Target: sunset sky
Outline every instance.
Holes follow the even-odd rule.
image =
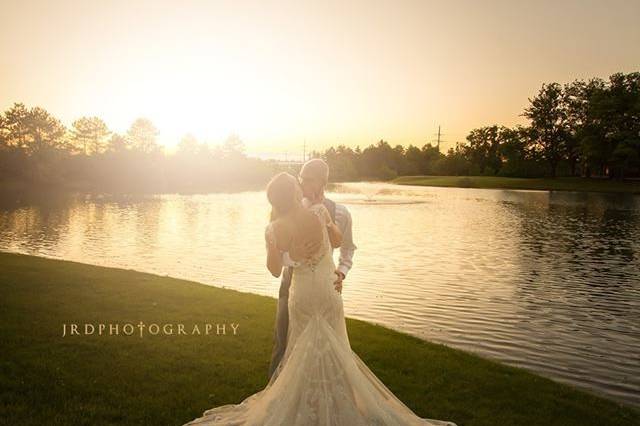
[[[640,70],[640,1],[450,1],[254,1],[72,1],[2,1],[0,33],[0,107],[4,111],[15,102],[44,107],[68,125],[80,116],[100,116],[113,131],[124,132],[136,117],[150,118],[160,130],[160,143],[172,147],[188,131],[202,141],[221,143],[231,132],[239,135],[250,153],[287,153],[300,156],[304,139],[309,150],[340,144],[366,146],[382,138],[392,144],[421,145],[434,139],[439,123],[443,128],[444,149],[463,141],[471,128],[497,123],[507,125],[526,122],[519,115],[543,82],[569,82],[576,79]]]

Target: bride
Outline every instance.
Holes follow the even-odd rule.
[[[230,404],[212,408],[204,412],[202,416],[184,425],[299,425],[303,426],[318,425],[334,426],[411,425],[457,426],[453,422],[420,418],[398,399],[374,374],[351,348],[347,333],[341,294],[334,288],[335,266],[332,254],[332,246],[340,245],[340,231],[331,220],[330,214],[323,204],[310,205],[302,196],[302,192],[295,177],[287,173],[280,173],[273,178],[267,187],[267,195],[272,207],[272,217],[265,233],[267,248],[267,267],[278,277],[282,268],[278,251],[287,251],[295,244],[320,243],[320,250],[294,269],[289,296],[289,324],[286,349],[281,361],[264,389],[248,397],[239,404]]]

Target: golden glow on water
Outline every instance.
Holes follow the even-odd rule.
[[[640,404],[640,327],[640,196],[616,194],[408,187],[371,183],[337,185],[330,196],[348,207],[354,220],[354,238],[358,249],[343,292],[346,314],[521,366],[636,404]],[[264,192],[241,192],[229,194],[185,195],[161,195],[138,198],[81,198],[53,205],[40,205],[0,211],[0,249],[170,275],[219,286],[277,297],[279,283],[265,269],[263,233],[269,210]]]

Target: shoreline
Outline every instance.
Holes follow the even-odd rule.
[[[640,179],[629,179],[620,181],[603,178],[566,177],[548,178],[539,178],[484,176],[456,176],[419,175],[415,176],[400,176],[390,180],[375,180],[366,179],[351,181],[343,181],[329,182],[329,190],[334,184],[380,182],[401,185],[488,189],[536,190],[543,191],[564,191],[610,193],[625,193],[640,195]],[[126,190],[122,188],[100,188],[82,184],[66,185],[35,185],[16,180],[0,180],[0,198],[17,201],[75,195],[122,196],[142,197],[146,196],[171,194],[186,195],[204,195],[214,193],[233,193],[249,191],[262,191],[268,182],[250,182],[240,183],[230,188],[228,184],[196,188],[172,188],[168,190],[160,190],[160,188],[142,188]]]
[[[20,254],[0,252],[1,317],[7,345],[3,358],[8,367],[7,378],[3,383],[2,402],[9,416],[25,421],[57,417],[64,423],[81,423],[87,412],[77,406],[88,408],[92,423],[116,422],[134,423],[144,418],[146,423],[180,423],[201,414],[203,409],[226,403],[236,403],[265,386],[277,299],[270,297],[142,272]],[[640,410],[528,371],[371,323],[346,317],[352,347],[392,391],[416,413],[425,417],[450,419],[461,424],[494,425],[498,417],[502,424],[552,424],[565,425],[630,424],[640,421]],[[238,335],[201,336],[74,336],[70,339],[60,337],[62,322],[79,322],[185,322],[240,323]],[[109,396],[124,394],[131,400],[115,403]],[[49,397],[50,389],[60,391],[61,397]],[[44,409],[29,410],[35,404]],[[34,332],[29,326],[40,325]]]
[[[640,194],[640,180],[630,181],[619,181],[597,178],[566,177],[550,178],[533,178],[482,176],[404,176],[392,179],[390,183],[402,185],[467,188],[484,189],[542,190],[547,191],[566,191],[587,192]]]

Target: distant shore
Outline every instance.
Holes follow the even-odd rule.
[[[503,189],[518,189],[564,191],[603,192],[640,194],[640,180],[631,181],[631,180],[620,181],[608,179],[596,178],[567,177],[549,178],[520,178],[485,176],[404,176],[393,179],[391,183],[407,185],[472,188]]]
[[[181,424],[198,416],[206,409],[228,403],[237,403],[266,385],[276,306],[276,299],[148,273],[0,252],[0,318],[3,345],[0,360],[4,366],[3,378],[0,382],[0,402],[4,418],[23,424]],[[520,369],[359,320],[346,318],[352,348],[387,386],[419,416],[456,421],[459,425],[560,426],[632,425],[640,423],[640,411]],[[221,335],[193,334],[193,324],[227,324],[227,334]],[[120,324],[120,335],[97,335],[100,323]],[[152,324],[173,324],[174,335],[150,335]],[[65,324],[79,324],[80,335],[63,335]],[[176,335],[175,325],[186,324],[188,335]],[[140,321],[150,327],[143,337],[137,335]],[[96,326],[94,334],[86,334],[85,323]],[[231,333],[231,323],[239,324],[237,336]],[[126,336],[125,324],[129,324],[135,334]]]
[[[443,187],[538,190],[620,193],[640,194],[640,179],[619,181],[605,178],[560,177],[554,179],[550,178],[527,178],[484,176],[434,176],[406,176],[398,177],[387,182],[400,185],[409,185]],[[34,200],[45,198],[54,199],[58,197],[75,193],[85,194],[148,195],[168,193],[191,194],[202,194],[223,192],[260,191],[264,189],[266,182],[240,182],[220,184],[198,189],[174,188],[170,190],[157,188],[96,188],[86,184],[74,184],[62,185],[58,184],[40,185],[34,185],[19,180],[8,179],[0,181],[0,208],[4,205],[27,204]],[[330,183],[329,190],[331,190],[331,185],[343,183],[343,182]]]

